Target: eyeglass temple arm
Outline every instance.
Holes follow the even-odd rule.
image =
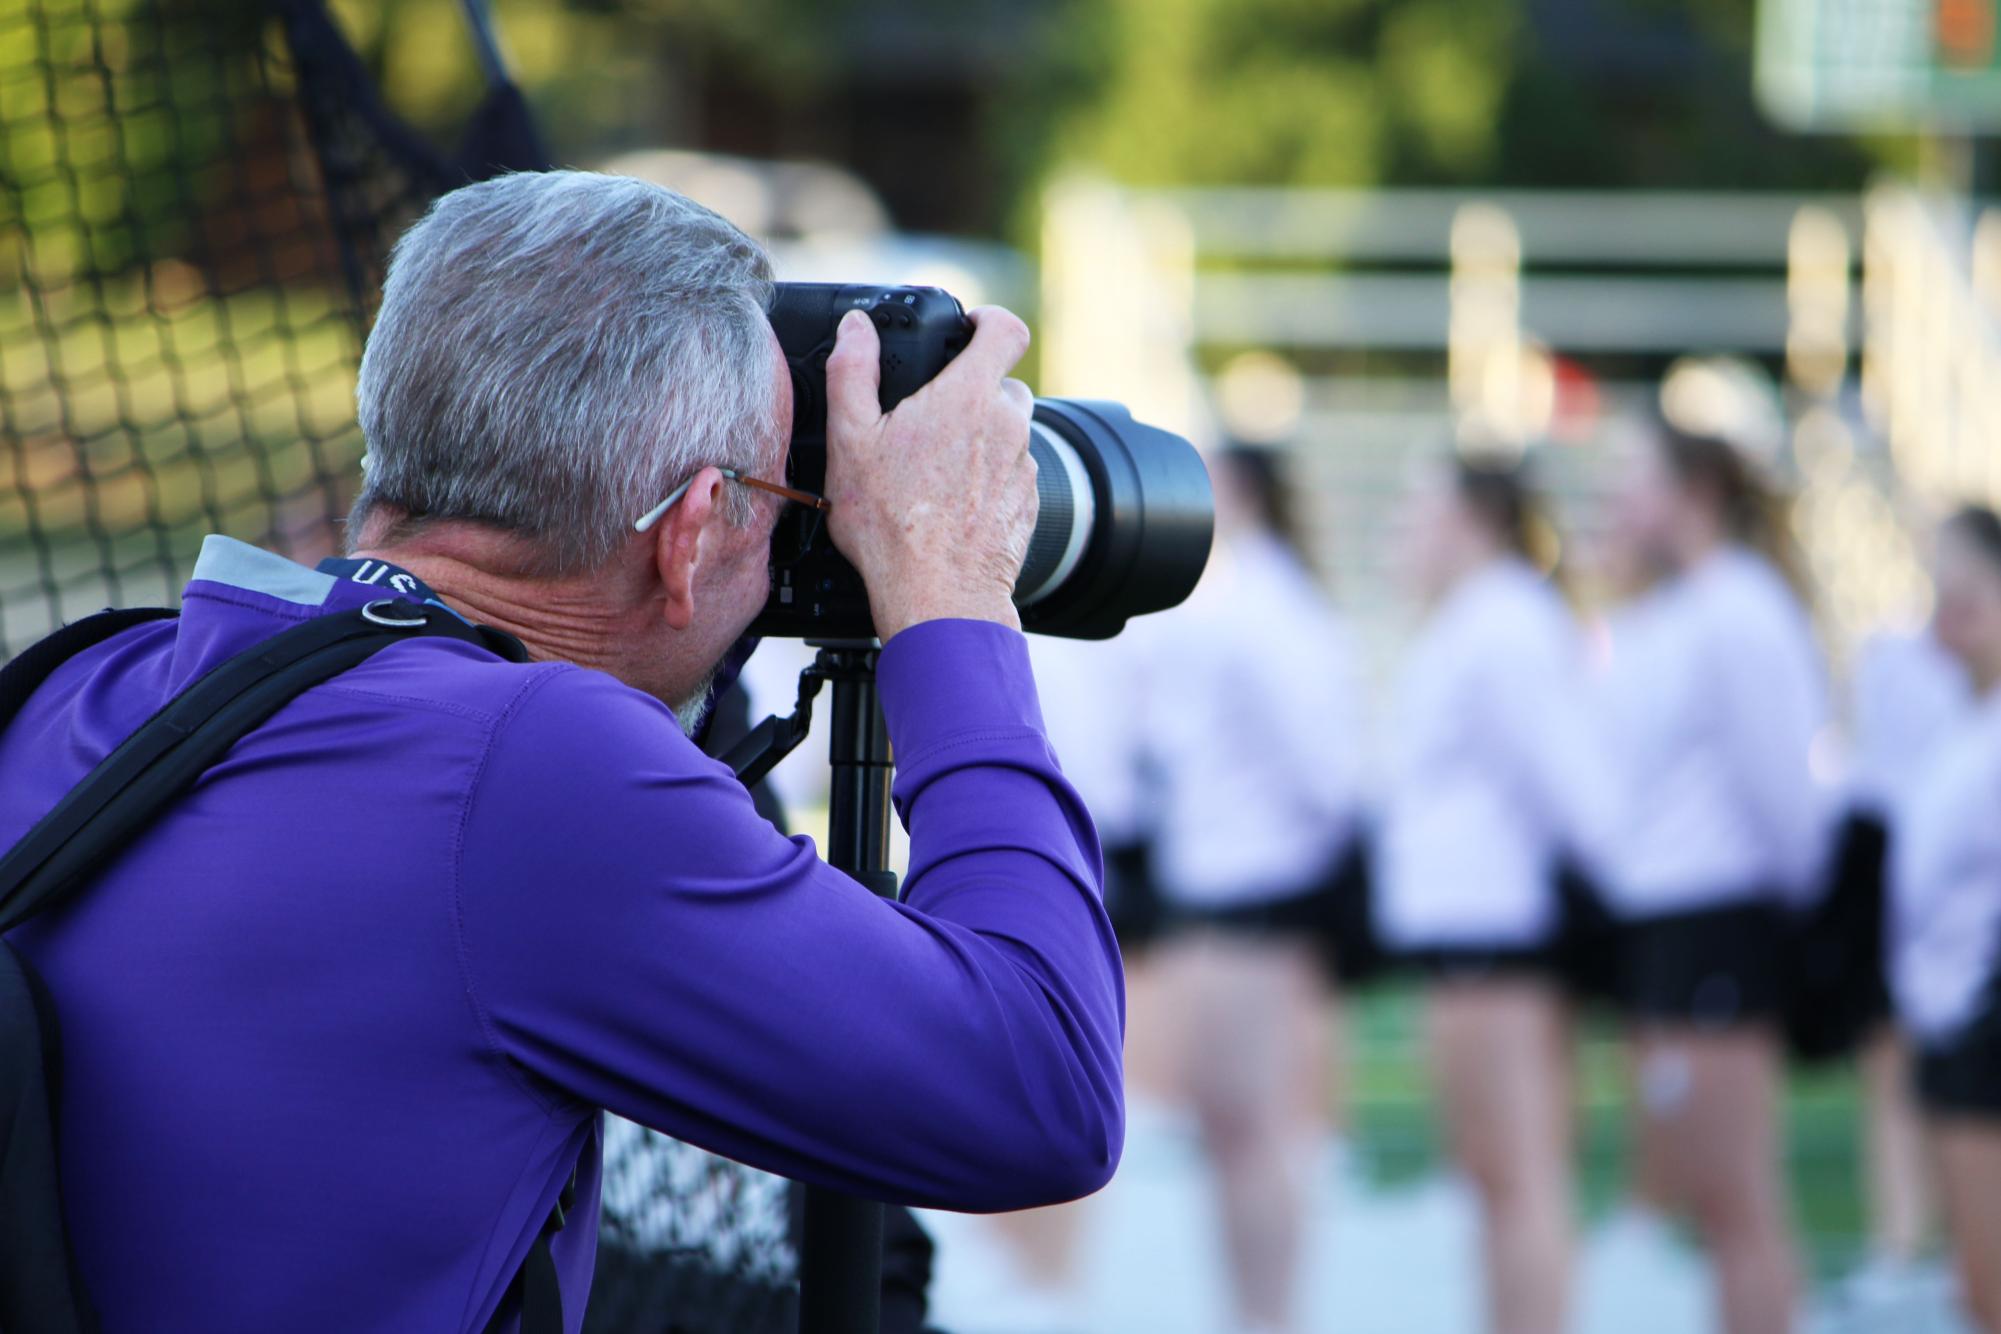
[[[718,468],[719,473],[725,478],[756,489],[761,489],[816,510],[829,511],[832,505],[824,497],[750,477],[733,468]],[[676,504],[685,496],[695,479],[691,477],[675,488],[665,499],[634,522],[634,532],[645,532],[653,526]]]
[[[691,487],[694,479],[690,478],[678,486],[662,501],[634,522],[633,527],[634,532],[645,532],[657,524],[673,506],[678,503]]]
[[[824,511],[831,510],[831,503],[825,498],[813,493],[738,474],[731,470],[724,470],[725,474],[745,485],[772,493],[809,508]]]

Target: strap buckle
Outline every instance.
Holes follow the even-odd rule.
[[[428,623],[424,608],[396,599],[379,599],[368,603],[361,610],[362,617],[369,622],[393,629],[406,630],[424,628]],[[406,617],[387,614],[383,609],[411,613]]]

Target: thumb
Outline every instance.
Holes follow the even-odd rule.
[[[880,347],[877,331],[867,316],[859,311],[849,311],[837,328],[836,345],[825,366],[829,431],[867,431],[881,419],[879,395],[880,367]]]

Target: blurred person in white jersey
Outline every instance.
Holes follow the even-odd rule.
[[[1845,723],[1848,757],[1824,900],[1817,906],[1802,971],[1829,975],[1808,980],[1837,1055],[1854,1054],[1862,1078],[1864,1109],[1861,1156],[1869,1232],[1869,1253],[1848,1284],[1850,1298],[1888,1319],[1929,1287],[1921,1261],[1934,1213],[1907,1042],[1894,1019],[1887,972],[1888,874],[1907,802],[1934,758],[1970,720],[1975,700],[1965,668],[1928,629],[1915,633],[1886,630],[1870,635],[1857,649],[1849,676]]]
[[[1302,1236],[1325,1120],[1333,1040],[1331,922],[1357,834],[1357,737],[1349,637],[1301,552],[1281,460],[1271,452],[1235,446],[1214,459],[1218,543],[1202,582],[1182,609],[1134,627],[1148,682],[1145,720],[1154,872],[1166,923],[1154,963],[1171,1082],[1192,1108],[1215,1171],[1237,1324],[1243,1332],[1292,1330]]]
[[[1376,849],[1377,920],[1386,947],[1416,962],[1429,983],[1427,1026],[1434,1076],[1452,1152],[1480,1195],[1488,1328],[1498,1334],[1559,1334],[1565,1327],[1573,1244],[1571,1014],[1560,967],[1558,870],[1590,856],[1609,825],[1608,787],[1582,699],[1583,649],[1570,612],[1532,557],[1534,506],[1516,467],[1461,459],[1429,469],[1410,496],[1403,522],[1405,574],[1427,614],[1402,673],[1391,784]]]
[[[1897,1012],[1915,1044],[1916,1085],[1936,1163],[1937,1182],[1966,1310],[1986,1334],[2001,1334],[2001,520],[1987,508],[1968,506],[1943,525],[1937,544],[1935,630],[1938,640],[1964,667],[1976,697],[1973,711],[1925,764],[1923,774],[1900,802],[1891,859],[1891,979]]]
[[[1810,893],[1822,854],[1826,820],[1809,772],[1809,750],[1826,714],[1823,675],[1779,508],[1751,462],[1725,441],[1662,427],[1628,458],[1615,500],[1615,520],[1652,586],[1615,620],[1604,684],[1606,740],[1619,783],[1619,827],[1608,845],[1601,886],[1618,924],[1618,992],[1632,1053],[1638,1198],[1691,1224],[1714,1261],[1721,1328],[1729,1334],[1767,1334],[1792,1328],[1797,1266],[1781,1165],[1782,1024],[1788,911]]]

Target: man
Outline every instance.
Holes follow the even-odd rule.
[[[482,1330],[578,1162],[580,1204],[554,1243],[570,1329],[580,1326],[597,1214],[600,1108],[771,1171],[879,1198],[973,1210],[1013,1209],[1079,1196],[1107,1181],[1122,1145],[1121,972],[1101,904],[1096,835],[1046,745],[1010,592],[1035,516],[1026,388],[1006,377],[1028,340],[1014,316],[984,308],[971,344],[934,383],[885,416],[876,403],[877,341],[865,318],[846,321],[828,368],[830,536],[863,574],[884,646],[878,673],[913,847],[906,903],[880,900],[757,817],[744,790],[682,735],[719,660],[761,607],[778,498],[753,484],[784,477],[792,386],[768,324],[769,262],[741,232],[682,197],[631,179],[554,172],[503,177],[447,195],[399,243],[358,385],[370,465],[351,525],[352,559],[310,570],[224,538],[206,544],[178,620],[131,629],[62,667],[0,740],[0,841],[12,842],[159,705],[205,669],[301,620],[389,596],[431,601],[519,636],[533,660],[517,664],[446,639],[399,644],[299,698],[246,738],[68,909],[23,926],[10,939],[49,985],[63,1024],[62,1168],[72,1241],[106,1330]],[[644,532],[634,521],[681,493]]]

